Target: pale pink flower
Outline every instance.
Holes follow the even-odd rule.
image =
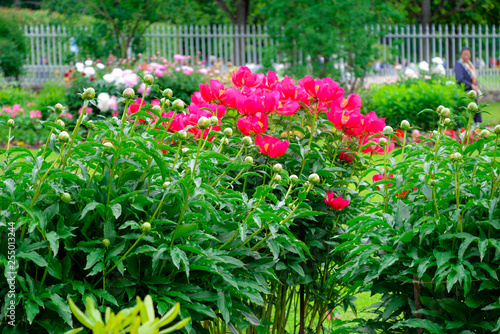
[[[174,60],[179,61],[183,61],[185,57],[183,55],[177,54],[175,55],[174,56]]]
[[[42,116],[41,111],[37,110],[33,110],[29,112],[29,116],[31,119],[38,118],[42,118]]]
[[[119,112],[117,111],[113,111],[112,114],[113,117],[115,117],[119,115]]]
[[[142,83],[139,88],[138,91],[139,94],[143,94],[145,89],[145,85],[146,84]],[[148,88],[145,95],[148,96],[150,92],[151,88],[152,87],[148,87]]]
[[[92,109],[88,107],[85,109],[86,114],[90,114],[92,113]],[[81,108],[80,108],[78,113],[81,114],[82,112],[83,107]]]

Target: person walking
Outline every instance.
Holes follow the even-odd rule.
[[[471,49],[467,47],[463,49],[462,48],[460,60],[456,62],[454,69],[456,79],[458,84],[464,84],[465,90],[466,92],[472,90],[476,91],[478,96],[482,94],[478,86],[476,71],[471,61]],[[474,120],[477,124],[482,122],[482,116],[479,110],[474,116]]]

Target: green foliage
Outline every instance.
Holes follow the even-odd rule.
[[[365,189],[373,194],[378,194],[383,200],[371,203],[371,207],[366,207],[364,213],[349,222],[349,242],[340,247],[349,249],[348,262],[342,269],[342,276],[360,285],[360,290],[382,295],[382,301],[372,306],[377,318],[362,323],[358,329],[363,332],[417,333],[418,327],[430,333],[491,333],[500,330],[500,313],[499,306],[500,285],[497,269],[500,264],[500,208],[497,203],[500,199],[497,153],[499,136],[491,133],[489,138],[482,136],[474,142],[463,132],[458,141],[442,133],[443,126],[439,125],[438,135],[425,143],[417,144],[393,152],[393,157],[373,167],[378,171],[391,176],[391,186],[378,188],[367,184]],[[454,110],[452,118],[460,118],[463,111]],[[465,124],[471,124],[468,118],[461,121]],[[469,131],[473,132],[477,125],[472,125]]]
[[[6,77],[17,77],[23,72],[23,62],[25,58],[26,48],[23,31],[21,30],[21,26],[11,17],[0,11],[0,50],[3,50],[0,54],[0,68]]]
[[[434,129],[438,119],[435,113],[426,112],[420,113],[423,109],[429,109],[436,110],[438,106],[443,105],[447,107],[456,107],[458,98],[464,90],[454,82],[446,78],[434,78],[429,80],[419,79],[413,79],[401,80],[393,84],[375,85],[361,95],[363,98],[363,112],[375,111],[379,117],[384,117],[393,124],[400,124],[402,120],[406,120],[426,131]]]

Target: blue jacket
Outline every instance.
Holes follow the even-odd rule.
[[[454,68],[455,74],[456,79],[458,83],[463,83],[465,87],[465,90],[471,90],[472,80],[471,76],[469,74],[461,63],[457,61]]]

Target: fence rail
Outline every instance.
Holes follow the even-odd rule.
[[[500,27],[472,25],[434,25],[428,26],[414,25],[394,26],[366,26],[367,33],[377,36],[380,53],[373,55],[373,61],[381,66],[373,71],[370,76],[385,76],[393,72],[396,64],[402,65],[424,61],[430,62],[433,57],[442,57],[447,75],[453,75],[453,67],[463,47],[470,47],[473,61],[484,77],[479,76],[479,82],[485,85],[484,89],[500,89],[500,78],[497,71],[500,60]],[[229,62],[237,66],[248,64],[261,65],[266,49],[273,46],[275,42],[268,36],[266,26],[200,25],[156,25],[149,28],[144,36],[145,50],[142,56],[150,59],[155,56],[172,60],[175,54],[189,56],[189,64],[193,65],[198,60],[210,63],[221,62],[225,64]],[[29,50],[25,62],[26,75],[21,78],[24,84],[39,84],[49,79],[60,77],[65,70],[76,61],[85,59],[85,55],[72,52],[70,40],[76,28],[57,26],[25,26],[24,30]],[[306,61],[308,54],[298,49],[291,61],[301,63]],[[276,54],[275,61],[279,63],[283,60]],[[89,27],[78,28],[92,32]],[[334,57],[338,63],[345,60]]]

